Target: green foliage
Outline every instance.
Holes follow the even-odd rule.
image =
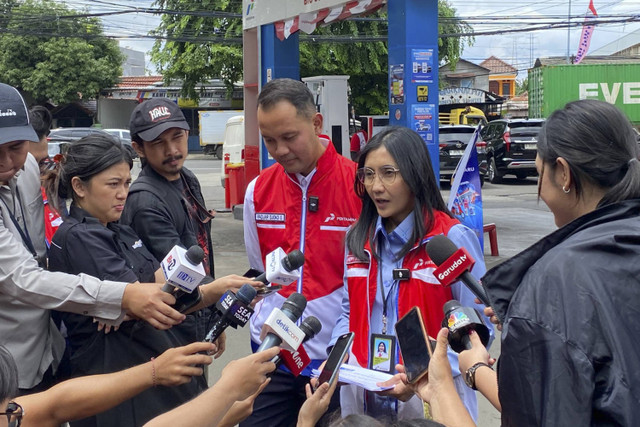
[[[80,99],[96,98],[102,88],[114,86],[122,72],[121,65],[124,59],[115,41],[103,37],[102,28],[99,19],[74,17],[77,13],[66,6],[49,0],[28,0],[20,3],[5,0],[0,3],[0,8],[7,6],[8,13],[0,20],[0,28],[6,28],[6,32],[0,35],[0,74],[2,81],[29,93],[37,102],[50,101],[57,103],[65,103]]]
[[[210,79],[221,78],[230,91],[234,83],[242,79],[242,45],[224,43],[224,38],[242,38],[242,20],[218,17],[205,12],[210,11],[220,11],[241,13],[242,2],[237,0],[204,0],[200,1],[190,0],[158,0],[153,4],[160,8],[175,11],[203,11],[200,15],[164,14],[161,23],[153,34],[168,38],[168,40],[157,40],[151,52],[151,58],[167,83],[175,79],[183,81],[182,94],[187,98],[198,99],[197,84]],[[217,40],[216,44],[207,40]],[[196,39],[196,42],[184,41]]]
[[[528,77],[526,77],[520,81],[516,81],[516,95],[520,95],[528,91]]]
[[[154,34],[170,39],[157,41],[150,56],[167,82],[176,79],[183,80],[183,96],[196,99],[198,95],[195,85],[208,79],[222,78],[229,89],[233,83],[242,79],[242,45],[225,43],[223,38],[231,39],[241,37],[242,31],[242,20],[198,15],[192,12],[217,11],[241,13],[241,0],[156,0],[155,6],[175,12],[191,12],[190,15],[164,14],[160,25]],[[357,42],[353,43],[323,42],[313,42],[310,37],[301,36],[300,51],[300,61],[301,77],[320,75],[350,75],[349,83],[352,90],[352,102],[358,114],[382,114],[388,110],[387,90],[388,82],[387,42]],[[336,36],[386,36],[388,25],[384,20],[357,21],[349,20],[335,23],[315,30],[313,35]],[[456,10],[445,0],[438,0],[439,16],[444,19],[439,25],[440,34],[470,34],[471,28],[465,21],[455,20]],[[459,59],[465,45],[474,42],[472,37],[453,37],[439,40],[439,60],[455,63]],[[385,14],[378,12],[369,17],[386,18]]]

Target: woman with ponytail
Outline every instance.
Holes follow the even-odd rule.
[[[497,380],[489,365],[489,355],[476,337],[472,336],[473,349],[459,354],[460,371],[472,368],[471,382],[486,396],[498,394],[503,426],[640,425],[640,167],[636,137],[631,124],[622,112],[609,103],[593,100],[583,100],[570,103],[550,116],[539,135],[536,165],[539,172],[538,194],[552,212],[559,229],[516,256],[489,271],[482,279],[493,307],[486,312],[502,324],[501,356],[498,363]],[[443,363],[431,363],[429,374],[430,385],[419,385],[419,394],[428,399],[447,382],[434,380],[443,378]]]

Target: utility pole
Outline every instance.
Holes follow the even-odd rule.
[[[568,10],[567,31],[567,51],[566,58],[567,64],[571,64],[570,51],[570,40],[571,24],[570,26],[571,18],[571,0],[569,0],[568,5]]]

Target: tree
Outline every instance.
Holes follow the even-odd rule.
[[[183,81],[182,92],[183,96],[193,99],[200,98],[195,86],[209,79],[221,78],[230,91],[234,83],[242,80],[243,67],[241,38],[242,34],[242,20],[228,15],[233,13],[241,17],[242,0],[157,0],[153,5],[172,12],[163,14],[161,24],[153,33],[158,36],[167,38],[167,40],[158,39],[151,52],[151,58],[159,72],[163,75],[165,82],[179,80]],[[228,12],[222,14],[216,12]]]
[[[156,0],[155,5],[170,12],[163,15],[162,22],[154,34],[168,39],[157,41],[152,52],[152,59],[167,81],[178,79],[183,81],[183,95],[192,98],[197,98],[196,85],[206,79],[222,78],[228,88],[242,77],[242,48],[238,42],[242,35],[241,10],[241,0]],[[380,11],[368,16],[376,19],[364,21],[347,20],[316,29],[312,36],[301,35],[300,54],[301,76],[344,74],[352,76],[349,81],[352,91],[352,103],[358,113],[382,113],[387,111],[388,61],[387,43],[383,41],[358,42],[358,37],[367,36],[373,38],[386,36],[387,30],[386,15]],[[438,0],[439,16],[444,19],[439,24],[440,33],[462,35],[439,40],[439,60],[455,63],[459,59],[465,44],[472,43],[471,28],[468,24],[455,18],[456,10],[445,0]],[[357,42],[312,42],[314,36],[342,36],[352,36]],[[228,14],[237,14],[232,19]]]
[[[516,81],[516,95],[520,95],[528,91],[528,77],[526,77],[520,81]]]
[[[66,6],[49,0],[28,0],[20,3],[12,2],[2,20],[0,26],[7,29],[0,36],[0,75],[3,81],[20,89],[32,96],[37,102],[50,101],[56,103],[65,103],[80,99],[95,98],[101,89],[114,86],[122,72],[121,65],[124,59],[118,48],[117,43],[104,37],[100,21],[96,18],[82,17]]]

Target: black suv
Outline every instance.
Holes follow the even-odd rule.
[[[450,181],[463,154],[470,139],[477,127],[468,125],[441,125],[439,128],[439,154],[440,180]],[[486,159],[484,153],[484,147],[477,143],[478,162],[481,184],[484,182],[484,177],[487,167]]]
[[[486,144],[487,178],[491,183],[499,183],[504,175],[509,174],[514,175],[519,179],[523,179],[529,176],[537,176],[535,161],[537,150],[538,133],[544,123],[544,119],[498,119],[490,122],[481,132],[481,137]]]

